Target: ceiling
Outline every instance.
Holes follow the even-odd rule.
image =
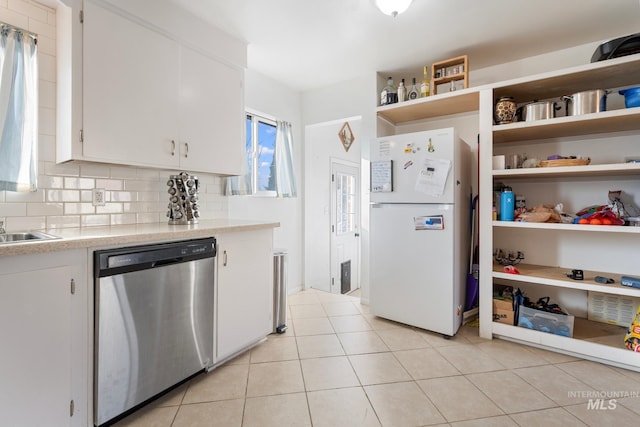
[[[468,54],[471,70],[588,43],[601,41],[640,32],[640,0],[414,0],[407,12],[394,18],[384,15],[376,9],[372,0],[170,0],[216,27],[248,43],[248,67],[297,90],[302,91],[360,77],[373,70],[388,73],[410,70],[415,74],[423,65],[463,54]]]

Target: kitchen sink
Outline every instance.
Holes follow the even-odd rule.
[[[26,232],[4,233],[0,234],[0,244],[18,243],[22,242],[37,241],[45,240],[58,239],[59,237],[49,234],[41,232],[35,231],[29,231],[31,232]]]

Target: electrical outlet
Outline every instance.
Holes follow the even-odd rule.
[[[105,200],[105,189],[99,188],[95,188],[93,189],[92,190],[92,205],[95,206],[105,206],[106,201]]]

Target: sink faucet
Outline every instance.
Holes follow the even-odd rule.
[[[5,234],[6,232],[4,226],[4,221],[0,221],[0,234]]]

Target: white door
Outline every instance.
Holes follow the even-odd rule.
[[[333,160],[331,178],[332,217],[331,226],[331,293],[346,293],[359,288],[360,250],[360,185],[359,180],[360,174],[359,165],[351,162]]]

